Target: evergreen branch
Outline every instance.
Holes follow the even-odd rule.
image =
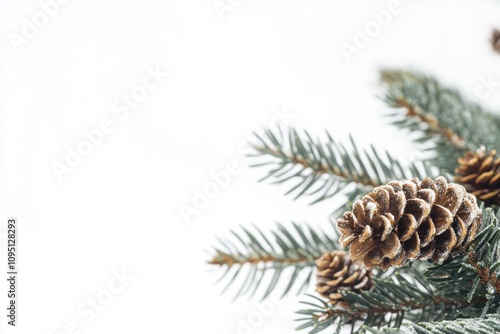
[[[430,322],[426,322],[415,324],[408,324],[406,330],[394,328],[379,330],[372,328],[364,328],[365,333],[367,332],[375,334],[403,334],[407,333],[416,334],[491,334],[500,332],[500,314],[489,314],[482,318],[457,319],[452,321]]]
[[[336,235],[330,236],[320,230],[318,234],[309,225],[304,227],[293,222],[291,231],[278,223],[277,228],[269,233],[273,238],[268,237],[254,225],[253,231],[245,228],[239,233],[231,231],[235,239],[236,243],[226,240],[220,240],[221,247],[214,247],[215,254],[208,264],[225,267],[225,271],[221,279],[227,276],[231,277],[224,290],[225,291],[236,282],[238,276],[247,275],[234,298],[247,294],[253,296],[264,281],[268,281],[268,272],[272,274],[262,299],[266,299],[279,283],[287,282],[282,293],[282,297],[289,293],[292,289],[300,283],[299,293],[307,288],[313,276],[315,268],[315,260],[325,253],[339,248],[336,239]],[[291,275],[287,275],[285,269],[290,269]]]
[[[334,140],[327,131],[327,141],[314,140],[306,130],[302,136],[293,127],[286,134],[281,128],[275,131],[266,130],[264,136],[256,135],[257,142],[253,146],[256,152],[252,157],[268,158],[262,162],[258,162],[252,166],[258,166],[271,165],[272,167],[268,173],[261,181],[273,177],[275,183],[283,183],[290,180],[296,180],[296,184],[286,194],[295,192],[295,199],[304,195],[313,196],[314,200],[311,204],[324,200],[342,192],[348,199],[346,205],[338,209],[335,214],[347,210],[354,200],[370,191],[375,187],[385,184],[395,179],[410,179],[414,177],[420,177],[431,176],[435,173],[424,165],[411,164],[404,167],[398,160],[387,152],[381,154],[372,146],[371,151],[359,150],[351,136],[350,148]]]
[[[464,299],[443,297],[418,271],[414,270],[405,275],[399,272],[394,273],[390,278],[375,279],[375,288],[371,291],[364,291],[360,293],[356,293],[345,290],[341,291],[348,306],[344,307],[333,306],[316,297],[316,303],[304,302],[309,308],[296,312],[307,317],[297,320],[304,322],[298,329],[310,328],[310,333],[316,333],[332,326],[338,333],[345,325],[350,325],[352,330],[361,330],[363,326],[372,327],[393,326],[399,328],[404,322],[411,322],[430,321],[457,318],[456,310],[469,303]]]
[[[417,132],[423,135],[415,140],[419,142],[428,142],[432,144],[432,149],[436,155],[432,159],[436,165],[451,174],[456,164],[456,159],[469,150],[476,150],[484,145],[489,149],[496,149],[500,142],[500,117],[485,110],[476,104],[465,100],[457,90],[442,87],[434,78],[417,73],[393,70],[382,70],[381,75],[382,81],[387,84],[385,100],[391,107],[406,110],[404,116],[399,112],[391,115],[394,119],[393,124],[399,127],[404,127],[413,132]]]
[[[440,266],[434,266],[428,269],[425,275],[428,279],[439,288],[446,292],[448,296],[456,296],[458,295],[467,296],[468,301],[472,303],[470,307],[461,310],[461,313],[469,317],[475,317],[483,315],[487,313],[489,309],[500,307],[500,246],[498,242],[500,239],[500,211],[496,213],[491,208],[483,209],[483,227],[480,233],[476,237],[471,245],[467,254],[463,257],[457,257],[444,263]]]
[[[377,334],[390,334],[411,333],[415,334],[482,333],[497,333],[500,329],[500,319],[498,314],[488,314],[496,311],[500,306],[500,285],[498,277],[500,264],[499,257],[500,253],[498,242],[500,238],[500,213],[492,210],[483,208],[483,228],[474,240],[467,254],[463,257],[457,257],[446,262],[442,265],[436,265],[428,269],[425,274],[428,281],[433,284],[440,293],[441,298],[458,300],[462,305],[455,310],[461,315],[469,318],[457,319],[448,319],[429,322],[431,320],[421,320],[406,324],[407,330],[393,328],[380,330],[366,326],[363,331]]]
[[[498,333],[500,330],[500,315],[496,314],[489,315],[485,318],[462,319],[453,321],[445,321],[438,323],[424,323],[412,325],[411,326],[415,334],[428,334],[433,333],[438,334],[454,334],[459,333],[468,334],[466,333],[475,334],[487,334]]]
[[[418,121],[425,124],[427,127],[427,133],[434,135],[439,135],[448,141],[451,145],[459,150],[467,149],[466,144],[462,138],[450,129],[440,124],[435,117],[424,111],[419,108],[419,106],[411,105],[403,96],[395,101],[397,106],[405,108],[407,112],[405,116],[409,118],[414,118]]]

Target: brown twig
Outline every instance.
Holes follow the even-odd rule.
[[[347,302],[342,308],[329,309],[314,317],[317,321],[322,322],[334,317],[345,315],[350,315],[356,318],[368,314],[394,314],[413,310],[424,309],[433,305],[439,304],[443,304],[448,307],[456,306],[457,304],[464,305],[468,305],[467,301],[454,299],[454,300],[445,298],[441,296],[433,296],[433,298],[428,300],[424,303],[411,303],[413,302],[402,303],[393,308],[389,307],[385,308],[380,308],[372,307],[368,310],[353,311]]]
[[[310,168],[313,174],[318,175],[327,174],[331,174],[344,179],[349,180],[362,185],[369,187],[377,187],[381,185],[381,184],[369,178],[362,178],[352,175],[347,174],[338,168],[333,167],[333,168],[328,165],[324,164],[317,164],[311,165],[305,160],[295,156],[290,156],[278,151],[263,147],[256,147],[256,150],[277,156],[281,158],[289,160],[291,163],[303,166],[305,168]]]
[[[458,135],[452,131],[452,130],[441,125],[436,118],[421,110],[418,106],[414,106],[410,104],[407,100],[403,98],[399,98],[396,102],[407,110],[407,116],[416,118],[420,121],[427,124],[429,127],[429,132],[441,135],[445,138],[454,146],[458,148],[465,148],[465,141]]]
[[[480,282],[483,286],[489,283],[495,288],[495,292],[498,293],[500,292],[500,280],[495,272],[491,273],[488,267],[479,266],[479,262],[475,256],[471,251],[467,256],[467,261],[476,271],[480,278]]]
[[[315,261],[309,258],[305,257],[293,258],[279,258],[272,256],[261,256],[247,257],[242,254],[233,255],[225,253],[220,253],[212,257],[214,258],[207,263],[214,265],[226,265],[231,268],[234,265],[239,265],[250,264],[255,265],[259,263],[276,263],[285,264],[311,263]]]

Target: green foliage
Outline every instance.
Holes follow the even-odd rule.
[[[450,321],[444,321],[440,323],[424,323],[412,325],[410,327],[416,334],[452,334],[460,333],[481,334],[487,334],[498,333],[500,330],[500,315],[496,314],[492,314],[484,318],[460,319],[452,322]]]
[[[496,213],[489,208],[483,210],[483,221],[482,230],[477,236],[471,246],[466,256],[457,257],[442,264],[431,267],[425,274],[429,281],[433,283],[444,294],[450,298],[454,298],[466,296],[470,305],[460,311],[462,315],[470,317],[477,317],[488,313],[490,309],[497,309],[500,305],[500,247],[498,242],[500,238],[500,228],[499,224],[500,216],[500,211]]]
[[[438,167],[452,174],[456,165],[456,159],[468,150],[476,150],[484,145],[488,149],[499,149],[500,137],[500,117],[485,110],[477,104],[465,100],[457,90],[443,87],[439,83],[436,79],[419,73],[396,70],[382,70],[381,75],[382,80],[386,85],[385,101],[392,107],[400,109],[404,108],[406,113],[398,111],[389,115],[393,124],[399,127],[408,129],[413,132],[417,132],[420,136],[415,140],[418,142],[431,144],[430,149],[434,154],[433,161]]]
[[[242,227],[239,233],[231,231],[234,241],[228,240],[220,240],[220,247],[214,247],[214,255],[209,264],[225,267],[225,271],[221,278],[230,277],[224,291],[237,282],[242,282],[234,298],[245,295],[254,296],[261,288],[264,292],[262,299],[267,298],[280,283],[286,283],[282,293],[282,297],[289,293],[295,286],[299,285],[299,293],[305,290],[313,277],[315,266],[315,260],[325,253],[338,249],[337,236],[334,232],[330,236],[320,229],[316,230],[311,227],[293,223],[290,229],[278,223],[276,229],[266,234],[255,226],[252,230]]]
[[[294,129],[266,130],[263,135],[256,134],[254,149],[255,166],[265,166],[270,168],[263,180],[270,179],[276,184],[293,183],[287,193],[295,197],[308,196],[316,203],[337,195],[346,195],[346,203],[335,212],[334,216],[350,209],[353,201],[369,192],[374,188],[394,180],[431,177],[438,177],[436,170],[452,174],[457,166],[456,159],[467,151],[482,148],[500,150],[500,117],[484,110],[479,105],[466,101],[457,90],[442,87],[434,78],[412,72],[392,70],[384,70],[381,79],[386,85],[385,99],[390,106],[399,109],[390,115],[393,124],[399,127],[409,129],[433,156],[427,164],[404,165],[387,152],[381,153],[373,147],[369,150],[360,150],[351,137],[349,146],[338,142],[327,132],[325,140],[315,139],[306,131],[300,133]],[[372,290],[358,293],[347,290],[340,290],[345,303],[333,306],[315,295],[301,303],[307,307],[296,312],[301,315],[299,329],[306,329],[313,334],[327,329],[336,333],[345,328],[362,333],[389,334],[412,333],[422,334],[493,333],[500,331],[500,213],[483,207],[483,227],[465,254],[459,254],[439,265],[419,261],[408,267],[382,272],[374,270],[374,286]],[[262,291],[262,299],[267,298],[275,289],[280,289],[282,297],[294,290],[305,291],[315,274],[315,261],[323,254],[339,248],[335,232],[329,235],[320,229],[294,224],[288,227],[278,224],[276,229],[266,233],[256,228],[232,232],[233,240],[220,240],[220,246],[214,248],[214,254],[210,264],[226,268],[220,280],[227,280],[225,290],[236,285],[236,298],[244,295],[253,296]]]
[[[389,327],[399,328],[403,324],[449,320],[453,320],[459,317],[480,318],[500,308],[500,280],[497,276],[500,272],[500,247],[498,241],[500,237],[500,212],[495,213],[491,208],[483,209],[483,228],[474,240],[465,256],[458,256],[440,265],[436,264],[411,268],[402,268],[374,279],[375,285],[374,290],[355,293],[344,289],[342,293],[350,307],[346,308],[331,305],[319,298],[313,297],[315,302],[304,302],[309,308],[301,310],[297,313],[307,316],[300,319],[303,323],[298,329],[310,329],[310,333],[316,333],[327,328],[337,330],[349,325],[354,330],[376,333],[402,333],[395,329],[379,331],[374,328]],[[420,324],[410,327],[418,333],[427,325]],[[474,320],[466,326],[473,326]]]
[[[264,136],[256,135],[256,143],[252,145],[256,152],[252,157],[265,159],[252,166],[272,166],[267,174],[261,181],[270,178],[274,179],[273,183],[296,182],[286,194],[295,193],[295,199],[303,195],[313,196],[313,204],[341,193],[347,196],[347,203],[336,210],[334,216],[348,210],[354,200],[370,191],[374,187],[382,185],[396,179],[410,179],[414,177],[422,178],[436,174],[433,170],[424,165],[411,164],[407,166],[402,165],[398,160],[387,152],[380,153],[372,146],[370,151],[359,149],[352,138],[349,147],[334,140],[330,134],[326,132],[327,142],[312,138],[306,130],[302,135],[292,128],[287,131],[280,129],[276,131],[266,130]]]
[[[374,290],[357,293],[346,290],[341,292],[349,306],[348,308],[333,306],[319,298],[312,296],[315,302],[302,302],[309,308],[298,310],[298,314],[306,316],[296,320],[303,322],[297,329],[310,329],[309,333],[316,333],[328,328],[337,332],[349,325],[352,331],[362,330],[362,326],[373,327],[400,327],[403,321],[417,322],[435,320],[452,319],[458,316],[456,312],[465,302],[444,298],[433,285],[426,280],[417,269],[408,269],[399,270],[374,279],[375,285]]]
[[[380,330],[372,328],[364,328],[364,333],[383,334],[492,334],[500,332],[500,314],[489,314],[485,316],[487,317],[481,318],[457,319],[453,321],[429,322],[414,324],[410,324],[401,329],[391,328]]]

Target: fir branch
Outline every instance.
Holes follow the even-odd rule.
[[[476,237],[470,247],[466,256],[461,257],[457,257],[444,263],[440,266],[435,266],[431,267],[426,271],[425,276],[448,296],[467,296],[467,300],[472,304],[467,308],[461,310],[461,313],[469,317],[476,317],[488,313],[489,309],[495,309],[500,306],[500,245],[498,242],[500,239],[500,211],[495,213],[491,208],[483,209],[483,227],[480,233]]]
[[[485,318],[460,319],[453,321],[445,321],[438,323],[424,323],[411,325],[410,328],[417,334],[428,334],[433,333],[438,334],[454,334],[459,333],[468,334],[466,333],[475,334],[487,334],[498,333],[500,330],[500,315],[495,314],[493,315],[489,315]]]
[[[388,328],[381,330],[370,327],[374,325],[368,324],[363,328],[364,332],[378,334],[391,334],[410,333],[414,334],[483,333],[496,333],[500,328],[500,319],[498,314],[491,315],[500,308],[500,246],[498,242],[500,238],[500,212],[494,212],[491,208],[483,209],[483,222],[481,231],[474,240],[465,256],[452,258],[441,265],[434,265],[427,269],[424,275],[427,281],[432,284],[443,300],[454,300],[456,308],[454,314],[444,319],[424,319],[414,320],[405,325],[407,329]],[[459,315],[468,318],[457,319]]]
[[[434,134],[442,136],[445,139],[453,146],[458,150],[462,150],[467,149],[464,139],[462,138],[450,129],[441,125],[435,117],[426,112],[422,110],[417,106],[410,104],[403,96],[395,101],[396,105],[400,107],[405,108],[407,112],[405,116],[409,118],[414,118],[418,120],[418,121],[427,125],[427,132],[430,134]]]
[[[263,300],[280,284],[285,282],[286,286],[282,293],[282,297],[289,293],[294,287],[300,284],[299,293],[307,288],[313,276],[316,261],[322,254],[339,248],[336,233],[331,236],[320,230],[318,234],[312,227],[292,223],[292,228],[288,229],[281,224],[277,224],[277,228],[269,233],[270,238],[254,225],[253,231],[243,227],[240,233],[231,231],[236,242],[228,240],[220,240],[220,247],[214,247],[215,254],[208,263],[226,268],[221,280],[227,276],[231,277],[224,290],[225,291],[237,281],[237,277],[247,275],[234,298],[245,295],[254,296],[261,286],[263,281],[267,281],[268,273],[272,273],[268,287],[264,289]],[[290,276],[285,273],[285,269],[290,269]]]
[[[408,324],[405,329],[400,329],[392,328],[380,330],[368,327],[364,328],[364,333],[383,334],[461,334],[491,334],[500,332],[500,314],[490,314],[482,318],[457,319],[452,321],[430,322],[426,322],[415,324]]]
[[[436,165],[451,174],[456,164],[456,159],[469,150],[475,150],[483,146],[493,150],[498,147],[500,140],[500,117],[485,110],[478,105],[465,100],[457,90],[442,87],[437,80],[419,73],[393,70],[382,70],[381,79],[387,86],[385,100],[392,107],[407,110],[403,116],[400,112],[389,115],[393,118],[393,124],[399,127],[407,128],[411,131],[423,134],[415,141],[432,143],[431,149],[435,154],[433,160]]]
[[[364,291],[358,294],[345,290],[342,293],[349,306],[344,308],[331,305],[315,296],[316,303],[304,302],[309,308],[296,312],[307,317],[298,320],[304,323],[297,329],[310,329],[310,333],[315,333],[331,327],[338,332],[344,327],[349,325],[353,331],[362,329],[362,326],[373,327],[391,326],[399,327],[405,322],[433,321],[434,320],[453,319],[458,316],[456,310],[468,304],[465,299],[449,298],[443,296],[418,271],[414,270],[405,275],[397,271],[389,278],[383,278],[375,279],[375,288],[371,291]]]
[[[491,287],[491,292],[498,294],[500,293],[500,281],[499,274],[498,270],[493,270],[488,264],[489,261],[485,262],[480,260],[475,252],[470,252],[466,257],[466,264],[468,268],[473,269],[477,275],[477,276],[473,285],[481,285]],[[496,268],[497,269],[500,263],[497,263]],[[471,292],[474,293],[475,291]]]
[[[266,158],[263,162],[259,161],[252,166],[272,166],[270,171],[261,181],[270,178],[274,178],[274,183],[283,183],[294,179],[296,183],[286,194],[295,193],[295,199],[306,194],[313,197],[313,204],[341,193],[345,194],[348,199],[346,204],[337,210],[334,214],[346,211],[358,197],[367,193],[375,187],[382,185],[395,179],[409,179],[416,177],[433,176],[434,172],[425,165],[410,164],[405,166],[387,152],[381,154],[372,146],[371,151],[359,150],[351,136],[350,141],[350,148],[334,140],[330,134],[326,132],[327,140],[325,142],[318,139],[314,140],[306,130],[302,136],[294,129],[289,129],[286,134],[281,128],[275,131],[266,130],[263,137],[256,134],[257,141],[253,146],[256,152],[252,156],[256,158]]]

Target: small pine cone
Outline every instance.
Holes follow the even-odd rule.
[[[344,247],[351,246],[350,253],[352,261],[362,260],[368,268],[378,267],[385,271],[391,267],[400,267],[415,259],[428,260],[441,263],[451,256],[464,251],[476,236],[482,221],[482,212],[478,207],[474,196],[467,193],[464,187],[447,182],[442,176],[433,181],[429,178],[422,180],[414,179],[410,181],[393,181],[386,185],[375,188],[372,192],[354,203],[352,211],[346,212],[343,217],[337,220],[337,226],[341,233],[340,244]]]
[[[459,166],[455,171],[455,181],[460,184],[464,185],[467,191],[474,195],[479,199],[483,201],[488,205],[500,205],[500,157],[496,157],[497,153],[494,149],[487,156],[483,148],[476,153],[469,151],[462,157],[458,159]]]
[[[369,290],[373,285],[371,277],[371,272],[351,260],[346,252],[342,251],[332,251],[334,252],[324,254],[316,261],[317,267],[317,280],[316,291],[325,298],[328,298],[333,305],[342,304],[343,298],[339,291],[340,288],[345,288],[357,292],[364,290]]]
[[[491,39],[491,43],[493,48],[496,52],[500,53],[500,31],[494,28]]]

